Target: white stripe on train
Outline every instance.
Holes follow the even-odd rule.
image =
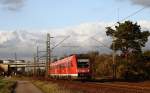
[[[49,74],[52,76],[78,76],[78,74]]]

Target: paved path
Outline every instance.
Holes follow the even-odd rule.
[[[28,81],[17,81],[18,83],[15,91],[17,92],[15,93],[42,93],[40,89],[39,89],[30,82]]]

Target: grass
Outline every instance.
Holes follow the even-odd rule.
[[[24,77],[12,77],[12,80],[27,80],[32,81],[33,84],[37,87],[44,93],[86,93],[80,90],[77,90],[68,88],[62,85],[57,85],[59,84],[48,81],[46,82],[47,81],[35,80],[34,80],[30,78]]]
[[[45,93],[85,93],[83,91],[70,89],[66,88],[63,86],[61,86],[55,83],[50,82],[38,81],[33,81],[33,85],[34,84],[39,88]]]
[[[0,79],[0,93],[12,93],[15,83],[14,81],[4,80],[5,79]]]

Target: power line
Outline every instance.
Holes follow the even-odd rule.
[[[129,18],[135,15],[145,9],[149,7],[144,7],[136,11],[131,14],[120,20],[118,21],[121,22],[127,19],[128,18]],[[116,26],[115,25],[119,22],[117,22],[111,26],[110,27]]]
[[[119,22],[121,22],[127,19],[128,18],[129,18],[135,15],[145,9],[149,7],[144,7],[136,11],[122,19],[110,26],[108,27],[113,27],[114,26]],[[100,32],[97,33],[90,37],[90,38],[93,37],[99,33]],[[119,16],[119,14],[117,15]],[[118,18],[119,18],[120,17],[118,17]]]
[[[104,47],[110,48],[108,47],[110,46],[105,45],[105,44],[98,40],[93,37],[90,38],[96,41]]]
[[[61,41],[52,48],[53,49],[60,45],[61,44],[71,36],[68,36],[66,37]]]

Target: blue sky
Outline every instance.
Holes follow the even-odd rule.
[[[95,22],[113,22],[117,21],[117,16],[118,16],[117,12],[119,8],[119,18],[121,19],[129,15],[134,12],[143,7],[143,6],[132,4],[130,1],[126,0],[118,1],[120,0],[24,0],[24,6],[18,11],[10,11],[6,9],[1,8],[0,11],[0,29],[2,30],[6,30],[25,29],[38,29],[57,28],[61,28],[71,26],[78,25],[82,23]],[[150,9],[145,9],[136,15],[128,19],[130,19],[135,21],[144,20],[150,20],[149,15],[150,17]],[[3,7],[2,4],[1,7]]]
[[[82,53],[90,51],[98,51],[101,53],[108,53],[112,51],[110,49],[91,39],[91,36],[95,38],[99,41],[108,46],[111,44],[111,39],[106,36],[105,29],[106,26],[110,26],[114,23],[118,21],[118,12],[119,14],[119,19],[122,19],[133,13],[138,10],[146,6],[150,6],[150,0],[0,0],[0,58],[14,58],[14,53],[16,52],[19,58],[27,58],[25,59],[31,58],[32,60],[33,55],[36,51],[36,46],[39,45],[41,49],[45,50],[46,33],[50,33],[50,35],[56,37],[51,40],[55,46],[57,44],[64,38],[54,36],[71,36],[55,49],[52,51],[52,55],[56,56],[60,56],[65,55],[69,53],[71,54],[76,53]],[[141,26],[142,30],[150,30],[150,8],[147,8],[135,15],[127,19],[136,22]],[[65,45],[81,46],[77,48],[65,48],[61,46],[67,46]],[[150,49],[150,37],[149,41],[144,49]],[[91,46],[102,46],[94,48]]]

